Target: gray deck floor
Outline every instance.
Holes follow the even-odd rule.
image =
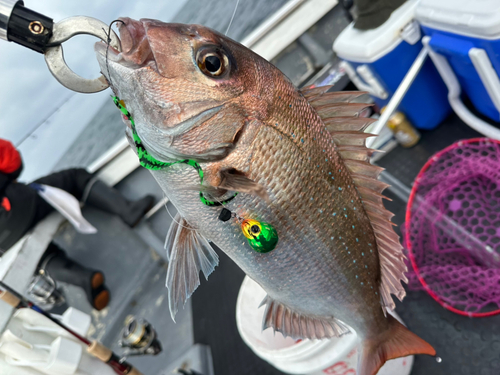
[[[164,208],[148,221],[133,229],[126,226],[119,218],[95,209],[84,208],[85,217],[100,231],[94,235],[83,235],[76,233],[72,227],[68,225],[62,228],[55,241],[65,249],[70,256],[88,267],[102,270],[106,278],[106,284],[110,290],[112,298],[108,307],[100,312],[92,311],[81,290],[75,287],[65,287],[69,304],[92,315],[92,338],[98,339],[117,353],[122,352],[117,343],[125,320],[128,315],[135,315],[146,319],[155,327],[163,347],[163,353],[154,357],[134,357],[129,360],[146,375],[156,375],[164,372],[170,364],[176,361],[194,344],[192,322],[191,305],[189,301],[184,310],[180,310],[176,318],[177,324],[172,321],[168,307],[167,290],[165,286],[166,268],[163,245],[165,235],[171,223],[170,217]],[[141,168],[127,177],[118,187],[127,196],[135,199],[147,193],[154,194],[158,200],[164,196],[148,171]]]

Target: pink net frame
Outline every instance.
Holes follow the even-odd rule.
[[[404,240],[411,265],[408,272],[409,288],[415,290],[424,289],[442,306],[458,314],[473,317],[484,317],[500,314],[500,142],[485,138],[479,138],[458,142],[441,151],[429,159],[415,180],[407,207]]]

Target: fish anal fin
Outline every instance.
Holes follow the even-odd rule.
[[[179,306],[184,306],[187,300],[200,284],[199,275],[201,270],[207,279],[218,264],[218,256],[205,238],[183,218],[178,214],[174,220],[167,236],[165,245],[167,249],[167,256],[169,261],[167,273],[166,285],[168,289],[169,307],[172,319],[175,321],[175,316],[178,310]]]
[[[410,331],[393,317],[388,314],[389,326],[389,330],[382,333],[379,337],[369,338],[365,340],[360,354],[358,358],[358,364],[357,375],[375,375],[383,365],[388,360],[415,354],[424,354],[433,356],[437,355],[435,349],[428,343],[415,334]]]
[[[294,339],[318,339],[335,337],[339,337],[350,332],[349,328],[343,323],[333,317],[328,318],[309,316],[302,314],[268,296],[266,296],[260,306],[266,305],[263,319],[262,330],[270,328],[281,333],[285,337],[291,337]]]
[[[220,188],[237,192],[250,194],[259,197],[267,202],[270,200],[269,196],[265,187],[254,181],[242,174],[238,173],[238,171],[232,170],[221,170],[220,173],[220,177],[221,179],[218,188]]]

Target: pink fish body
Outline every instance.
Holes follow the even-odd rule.
[[[170,261],[167,282],[172,317],[199,285],[199,272],[209,275],[217,265],[217,256],[207,241],[213,242],[237,263],[246,273],[267,291],[263,329],[271,327],[286,336],[316,339],[338,336],[349,332],[348,324],[362,339],[358,375],[373,375],[387,359],[419,353],[435,355],[434,348],[385,313],[394,308],[391,292],[401,299],[405,293],[400,280],[406,281],[404,257],[390,221],[392,214],[383,208],[381,191],[387,186],[376,179],[381,169],[369,163],[364,130],[372,120],[357,116],[367,105],[354,102],[361,93],[327,92],[328,87],[298,91],[278,69],[245,47],[210,29],[194,25],[168,24],[153,20],[135,21],[124,17],[120,30],[123,53],[111,50],[101,43],[96,48],[101,69],[133,118],[141,145],[154,159],[169,163],[185,159],[194,160],[203,170],[203,187],[197,170],[190,165],[179,163],[151,172],[180,214],[167,235],[167,250]],[[266,253],[259,253],[250,247],[238,220],[220,221],[221,206],[207,206],[200,201],[200,191],[214,202],[229,201],[223,205],[238,217],[268,223],[276,229],[279,239],[275,249]]]

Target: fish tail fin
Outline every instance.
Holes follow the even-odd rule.
[[[428,343],[415,334],[410,331],[392,316],[388,313],[387,318],[389,321],[389,329],[377,338],[366,340],[358,359],[358,375],[375,375],[386,361],[397,358],[415,354],[425,354],[435,356],[437,351]]]

